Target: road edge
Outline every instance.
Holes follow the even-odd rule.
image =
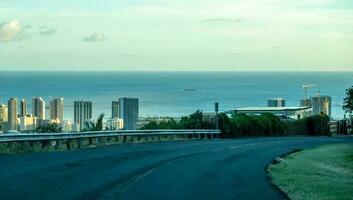
[[[291,154],[299,152],[305,150],[303,149],[294,149],[286,153],[280,155],[273,159],[271,163],[267,165],[266,170],[266,175],[268,180],[273,188],[278,191],[283,198],[283,199],[287,199],[290,200],[290,198],[288,194],[284,191],[277,185],[274,182],[270,174],[269,173],[269,169],[270,165],[275,165],[281,162],[288,156]]]

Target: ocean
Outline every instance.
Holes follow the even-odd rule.
[[[28,102],[28,110],[31,111],[31,99],[34,95],[43,97],[47,103],[54,97],[64,97],[65,104],[64,117],[69,120],[73,120],[73,101],[83,99],[93,101],[93,114],[96,118],[101,112],[111,117],[111,101],[116,100],[120,97],[127,96],[139,98],[140,102],[139,108],[141,117],[164,116],[176,117],[190,114],[198,109],[206,112],[212,112],[214,108],[214,102],[219,102],[221,112],[239,107],[256,106],[267,106],[267,98],[280,97],[286,98],[286,106],[298,106],[300,100],[304,95],[303,84],[315,84],[316,86],[308,89],[308,95],[331,95],[333,102],[331,115],[335,118],[343,118],[342,104],[346,88],[353,84],[353,72],[7,72],[1,71],[0,76],[0,100],[5,104],[10,97],[25,98]]]

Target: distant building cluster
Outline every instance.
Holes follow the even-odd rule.
[[[275,98],[267,100],[267,107],[250,107],[238,108],[229,112],[234,113],[242,113],[250,115],[258,115],[264,113],[271,113],[282,117],[294,119],[300,119],[306,117],[323,113],[331,117],[332,98],[326,95],[322,96],[323,95],[319,95],[309,98],[305,98],[300,101],[300,105],[298,106],[286,107],[286,100],[282,98]]]
[[[13,98],[9,99],[7,105],[0,104],[0,132],[35,132],[36,129],[51,124],[57,124],[66,132],[77,132],[85,130],[87,122],[93,121],[92,111],[93,105],[91,101],[79,100],[74,102],[73,113],[74,111],[74,121],[66,120],[64,118],[64,98],[58,97],[51,100],[48,107],[46,107],[46,103],[42,97],[32,97],[32,113],[28,112],[27,107],[27,100],[25,99],[18,100],[17,98]],[[137,128],[137,124],[139,113],[139,102],[138,98],[126,97],[122,97],[116,101],[112,101],[112,110],[111,117],[104,122],[104,129],[115,130],[119,130],[123,129],[128,130],[133,130]]]
[[[276,115],[282,117],[293,119],[300,119],[306,117],[323,113],[331,117],[332,98],[326,95],[322,96],[320,95],[316,96],[302,99],[299,106],[294,106],[290,107],[286,106],[286,100],[282,98],[267,99],[267,107],[250,107],[238,108],[234,110],[227,112],[230,113],[242,113],[250,115],[259,115],[263,113],[271,113]]]
[[[91,101],[79,100],[73,102],[74,121],[64,120],[64,98],[58,97],[51,100],[46,108],[46,102],[40,97],[32,97],[32,113],[27,110],[27,100],[22,98],[19,102],[17,98],[9,99],[7,105],[0,104],[0,132],[34,132],[37,128],[53,124],[58,124],[64,132],[77,132],[87,130],[87,124],[94,121],[92,114],[93,104]],[[287,106],[285,98],[272,98],[267,100],[267,106],[257,107],[249,107],[239,108],[226,112],[227,114],[238,113],[243,113],[249,115],[259,115],[265,113],[271,113],[276,115],[285,119],[300,119],[306,117],[323,113],[331,117],[332,97],[325,95],[318,95],[307,98],[305,90],[313,85],[304,85],[305,91],[304,98],[300,100],[299,106]],[[157,121],[161,121],[168,120],[168,118],[159,117],[150,119],[146,118],[139,121],[139,98],[123,97],[111,102],[111,116],[103,122],[103,130],[135,130],[148,123],[152,120]],[[214,121],[216,113],[204,113],[204,121]]]

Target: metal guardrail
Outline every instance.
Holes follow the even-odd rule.
[[[209,138],[217,137],[221,134],[220,130],[216,130],[208,129],[210,130],[203,129],[201,130],[197,129],[177,130],[173,130],[167,129],[169,130],[128,130],[106,131],[88,132],[66,133],[35,133],[25,134],[21,133],[17,134],[4,134],[0,135],[0,142],[15,142],[36,141],[69,140],[74,139],[97,138],[107,137],[126,136],[152,136],[173,135],[188,135],[194,137],[201,138],[202,136],[206,138],[211,137]]]

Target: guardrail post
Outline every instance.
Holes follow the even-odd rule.
[[[50,141],[46,140],[42,140],[41,142],[40,140],[41,146],[42,149],[48,147],[50,145]]]
[[[89,145],[92,145],[93,143],[93,139],[92,138],[88,138],[89,142]]]
[[[66,143],[67,150],[71,150],[71,141],[72,140],[68,139],[67,138]]]
[[[126,143],[126,137],[128,136],[124,135],[123,136],[123,143]]]
[[[107,142],[110,143],[111,143],[111,137],[109,135],[107,138]]]
[[[77,141],[77,145],[78,149],[81,149],[81,138],[78,138]]]
[[[55,140],[55,147],[54,147],[56,150],[59,149],[60,141],[59,140]]]
[[[119,142],[119,136],[115,136],[115,141],[118,142]]]

